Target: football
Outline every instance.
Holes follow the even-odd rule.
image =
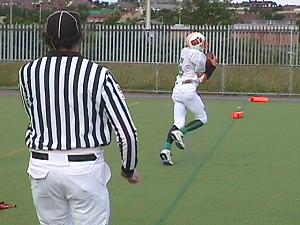
[[[207,54],[206,54],[208,59],[214,59],[215,58],[215,54],[214,53],[210,51],[211,52],[207,52]]]
[[[209,58],[208,63],[214,65],[215,67],[218,63],[218,59],[214,53],[210,51],[209,53],[208,51],[206,55],[207,57],[208,60]]]

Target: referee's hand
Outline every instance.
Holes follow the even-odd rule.
[[[131,177],[130,178],[125,176],[122,176],[127,179],[129,183],[133,184],[137,184],[141,183],[143,179],[142,178],[142,177],[139,172],[135,169]]]

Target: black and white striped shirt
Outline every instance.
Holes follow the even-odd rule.
[[[77,53],[50,53],[49,55],[35,60],[26,64],[20,69],[19,76],[20,91],[25,108],[30,120],[25,139],[27,146],[32,149],[41,150],[69,150],[79,148],[91,148],[108,145],[111,141],[111,132],[113,127],[116,134],[118,144],[120,148],[123,162],[123,167],[127,170],[133,170],[137,163],[137,138],[136,129],[126,104],[125,99],[119,86],[109,70],[83,57]]]

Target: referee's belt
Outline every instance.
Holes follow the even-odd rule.
[[[71,162],[78,162],[91,161],[95,161],[97,158],[98,157],[94,154],[79,154],[75,155],[67,155],[68,161]],[[31,157],[35,159],[44,160],[49,160],[49,154],[47,153],[43,153],[32,151],[31,153]]]
[[[189,79],[181,81],[176,81],[175,84],[187,84],[195,82],[195,80]]]

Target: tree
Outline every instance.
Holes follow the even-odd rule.
[[[121,17],[120,13],[118,12],[116,12],[112,14],[102,23],[107,24],[108,24],[112,25],[117,23]]]
[[[182,11],[182,22],[186,24],[197,25],[224,25],[233,24],[237,18],[235,14],[235,11],[228,8],[229,4],[229,1],[209,0],[196,0],[192,3],[184,3]]]
[[[286,17],[284,15],[280,14],[274,14],[273,16],[273,20],[282,20]]]
[[[156,19],[158,21],[163,21],[163,24],[172,25],[176,24],[178,21],[178,13],[176,11],[172,10],[168,10],[162,9],[164,10],[157,11],[152,14],[152,19]]]

